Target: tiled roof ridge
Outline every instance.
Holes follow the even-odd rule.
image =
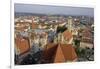
[[[65,61],[66,59],[66,57],[62,48],[63,44],[61,45],[60,43],[59,45],[63,54]],[[68,46],[72,44],[67,44]],[[75,58],[77,58],[76,56]],[[73,49],[73,48],[72,47],[72,49]],[[74,59],[74,58],[73,57],[73,59]]]
[[[61,43],[59,43],[58,46],[60,47],[63,54],[61,55],[63,55],[65,60],[66,60],[63,49],[62,50]]]

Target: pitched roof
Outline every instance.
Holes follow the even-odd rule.
[[[43,62],[46,63],[57,63],[70,61],[74,61],[77,57],[77,55],[74,49],[71,44],[50,44],[52,45],[49,44],[46,48],[45,46],[45,50],[44,50],[42,59],[46,60]],[[50,47],[49,48],[49,46],[50,46]]]
[[[17,45],[15,45],[18,50],[19,48],[20,54],[21,55],[27,52],[28,50],[29,52],[30,46],[28,38],[18,37],[15,38],[15,44]]]
[[[42,56],[42,59],[44,59],[46,63],[54,62],[53,61],[52,59],[55,54],[57,48],[57,44],[49,43],[45,46]],[[43,61],[43,63],[44,63],[44,62]]]
[[[82,38],[81,41],[84,42],[89,43],[93,43],[93,35],[88,29],[84,29],[86,30],[83,30],[82,34]]]
[[[54,63],[59,62],[65,62],[65,57],[61,48],[60,45],[57,47],[57,49],[54,59]]]
[[[73,36],[72,37],[72,33],[67,30],[62,33],[64,37],[66,40],[70,40]]]
[[[56,54],[54,61],[55,63],[58,62],[63,62],[72,61],[77,58],[77,56],[74,49],[71,44],[65,45],[67,44],[60,44],[57,49]]]
[[[82,36],[90,38],[92,37],[92,33],[87,29],[85,29],[84,31],[83,29]]]

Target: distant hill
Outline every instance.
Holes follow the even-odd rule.
[[[70,16],[74,17],[79,16],[85,16],[83,15],[69,15],[57,14],[42,14],[38,13],[40,14],[36,13],[28,13],[24,12],[26,13],[22,12],[15,12],[15,17],[24,16],[47,16],[45,15],[50,16],[48,15],[52,16],[50,15],[55,16],[62,16],[66,17]],[[88,17],[88,16],[87,15],[87,17]]]

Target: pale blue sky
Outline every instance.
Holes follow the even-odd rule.
[[[83,15],[90,16],[94,16],[94,9],[92,8],[80,7],[76,7],[62,6],[57,6],[43,5],[29,4],[17,4],[16,2],[15,7],[15,12],[19,12],[30,13],[34,13],[47,14],[57,14],[70,15]]]

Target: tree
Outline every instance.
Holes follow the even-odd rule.
[[[57,29],[57,33],[62,32],[63,32],[67,29],[64,25],[63,27],[58,26]]]

